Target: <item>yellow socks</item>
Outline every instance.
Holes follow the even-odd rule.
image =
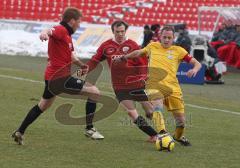
[[[184,132],[184,127],[176,127],[174,135],[175,140],[176,139],[180,139],[182,136]]]
[[[165,128],[165,124],[162,112],[160,110],[156,110],[153,112],[153,116],[152,118],[155,128],[158,133],[162,130],[166,130]]]

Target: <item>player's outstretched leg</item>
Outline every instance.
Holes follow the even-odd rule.
[[[23,145],[23,138],[24,140],[23,136],[27,127],[39,117],[42,112],[42,111],[39,107],[38,105],[35,105],[29,112],[21,124],[19,128],[15,131],[14,132],[12,135],[12,137],[17,144],[22,145]]]
[[[47,99],[41,98],[39,104],[35,105],[28,113],[25,118],[22,122],[18,129],[12,134],[12,137],[15,142],[20,145],[23,145],[24,134],[26,130],[47,108],[49,108],[54,101],[55,100],[55,96],[49,99]]]

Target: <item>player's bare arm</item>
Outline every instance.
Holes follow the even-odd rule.
[[[125,61],[130,58],[130,59],[135,58],[141,56],[145,55],[144,54],[144,52],[140,49],[141,50],[136,50],[119,58],[116,58],[114,61],[118,62],[123,61]]]
[[[144,54],[143,50],[139,49],[141,50],[136,50],[124,56],[124,59],[133,58],[140,57],[138,56],[143,56]]]
[[[80,67],[84,65],[85,65],[73,52],[71,56],[72,62],[73,63],[76,65],[80,66]]]
[[[201,68],[201,64],[194,58],[192,58],[189,63],[193,65],[194,67],[188,71],[186,75],[190,78],[193,77],[195,77],[197,73]]]
[[[84,64],[73,52],[71,58],[72,59],[72,63],[81,67],[81,75],[85,75],[88,71],[88,65]]]
[[[48,37],[52,35],[52,30],[50,29],[46,29],[42,31],[39,37],[41,41],[46,41],[50,38]]]

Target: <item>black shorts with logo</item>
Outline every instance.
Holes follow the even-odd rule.
[[[148,98],[146,93],[145,92],[144,88],[139,88],[141,89],[129,90],[115,90],[115,93],[116,97],[118,100],[120,102],[124,100],[142,101],[148,101]]]
[[[85,81],[82,80],[71,76],[69,77],[61,78],[53,80],[45,80],[45,87],[42,98],[43,97],[45,99],[49,99],[59,94],[64,93],[68,94],[75,95],[80,93],[82,89],[84,84],[85,84]]]

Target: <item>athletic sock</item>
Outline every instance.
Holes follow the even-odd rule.
[[[176,139],[180,139],[183,135],[184,131],[184,127],[180,126],[178,128],[177,126],[175,130],[174,137]]]
[[[162,113],[163,109],[159,107],[156,107],[154,110],[152,118],[154,124],[157,131],[158,132],[163,131],[161,130],[166,130],[165,125],[164,118]]]
[[[25,131],[28,126],[39,117],[42,112],[42,111],[39,107],[38,105],[35,105],[29,112],[18,129],[17,131],[18,131],[22,134],[24,134]]]
[[[138,127],[139,129],[145,133],[150,136],[154,136],[158,134],[157,133],[147,122],[142,116],[138,116],[138,117],[134,122]]]
[[[89,129],[93,128],[93,121],[94,115],[96,108],[96,102],[90,99],[88,99],[86,103],[86,129]]]

